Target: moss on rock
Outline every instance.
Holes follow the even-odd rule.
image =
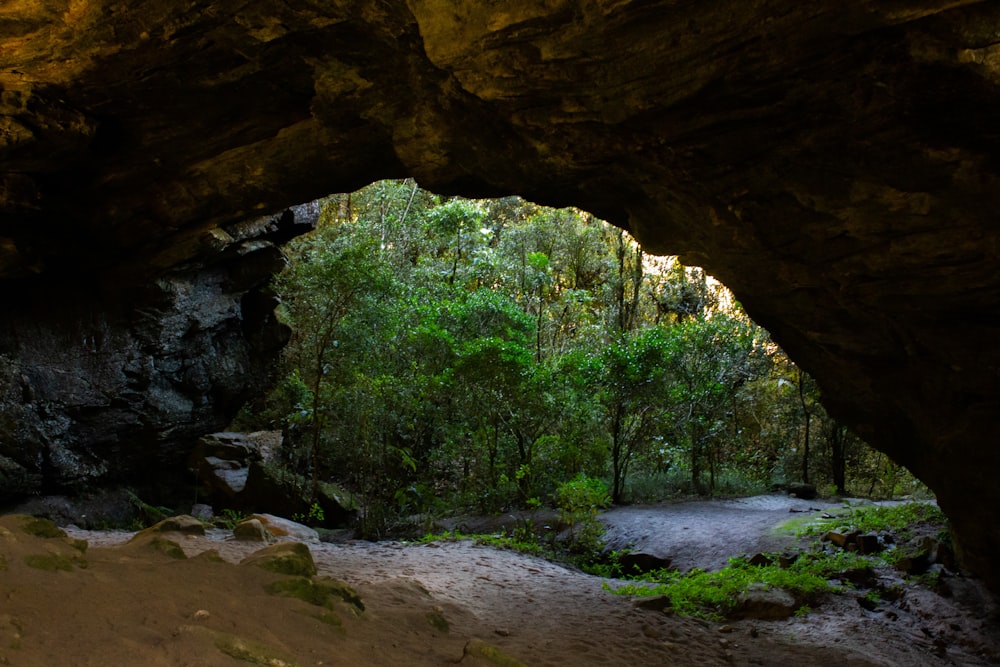
[[[364,611],[365,607],[359,595],[346,583],[327,577],[312,579],[297,577],[298,578],[275,581],[268,586],[267,590],[270,594],[296,598],[313,605],[327,608],[333,610],[337,601],[342,601],[351,605],[359,612]]]
[[[21,532],[34,536],[48,539],[57,538],[66,538],[67,534],[50,520],[42,517],[26,516],[19,516]]]
[[[81,564],[65,554],[55,553],[48,553],[46,554],[32,554],[25,556],[24,561],[27,566],[36,569],[53,572],[58,571],[72,571],[75,564],[85,568],[86,563]]]
[[[267,667],[297,667],[297,663],[286,656],[282,656],[281,651],[257,642],[251,641],[240,637],[218,633],[215,645],[218,650],[229,657],[256,665],[261,665]]]
[[[479,659],[497,667],[526,667],[524,663],[508,655],[497,647],[477,639],[472,639],[466,645],[464,649],[464,655]]]
[[[305,544],[294,542],[283,542],[260,550],[245,558],[240,564],[247,565],[253,565],[274,573],[302,577],[310,577],[316,574],[316,568],[310,550]]]

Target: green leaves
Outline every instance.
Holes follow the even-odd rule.
[[[398,489],[425,488],[492,511],[537,498],[550,498],[560,484],[582,472],[609,480],[614,499],[621,500],[632,472],[664,473],[690,470],[695,489],[711,490],[717,470],[747,463],[764,470],[775,457],[771,452],[751,455],[744,405],[752,398],[767,409],[756,381],[769,371],[770,356],[760,344],[767,337],[731,306],[718,285],[700,270],[645,255],[630,236],[582,211],[546,209],[516,198],[480,202],[433,195],[408,180],[379,182],[357,192],[328,199],[319,231],[288,246],[289,268],[275,281],[283,321],[295,329],[283,367],[284,382],[272,395],[266,422],[289,431],[288,459],[298,472],[325,478],[337,476],[361,491],[367,508],[382,504],[381,532],[399,509]],[[762,434],[770,424],[760,417],[753,433]]]

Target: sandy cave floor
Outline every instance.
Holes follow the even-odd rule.
[[[127,544],[133,533],[69,530],[70,537],[89,541],[85,566],[50,572],[25,565],[31,554],[67,551],[60,541],[19,535],[0,541],[0,665],[247,665],[254,647],[262,647],[272,665],[496,665],[468,649],[477,639],[528,665],[1000,665],[1000,631],[996,605],[971,578],[948,577],[948,597],[911,585],[900,600],[866,612],[852,595],[825,597],[808,616],[781,621],[709,622],[638,609],[628,599],[602,590],[603,580],[533,557],[476,545],[468,541],[425,544],[352,542],[309,544],[320,573],[354,586],[366,606],[360,614],[344,603],[330,614],[302,601],[269,595],[265,589],[278,576],[237,563],[261,545],[233,541],[227,531],[215,530],[203,537],[172,535],[190,558],[177,561],[150,549]],[[803,501],[773,497],[769,500],[715,501],[612,510],[603,516],[611,539],[630,539],[646,551],[673,558],[676,566],[716,567],[718,558],[784,546],[772,529]],[[226,563],[207,556],[214,548]],[[10,529],[12,516],[0,520]]]

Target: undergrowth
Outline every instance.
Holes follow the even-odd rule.
[[[456,531],[425,535],[422,542],[472,539],[481,544],[538,556],[575,566],[591,574],[608,579],[625,580],[619,584],[604,582],[603,587],[617,594],[641,597],[664,596],[674,613],[718,620],[733,612],[744,594],[753,589],[780,588],[793,596],[798,606],[796,615],[807,615],[819,595],[852,589],[860,574],[879,566],[892,565],[895,554],[893,550],[867,555],[845,550],[824,550],[816,543],[811,550],[792,556],[765,555],[766,564],[752,564],[745,557],[731,558],[727,567],[712,573],[697,569],[685,573],[664,569],[641,574],[626,572],[619,561],[625,552],[604,552],[602,543],[588,540],[584,549],[572,541],[559,544],[551,533],[543,536],[536,535],[529,521],[507,534],[469,535]],[[820,535],[832,530],[892,533],[900,540],[905,540],[919,524],[946,525],[944,516],[935,504],[910,503],[894,506],[846,507],[835,514],[798,519],[784,523],[782,528],[802,536]],[[871,590],[866,597],[876,601],[880,593]],[[597,519],[587,510],[587,521]]]
[[[782,524],[782,528],[799,536],[807,536],[822,535],[829,531],[872,533],[894,532],[900,540],[906,540],[912,537],[914,527],[924,522],[947,527],[947,519],[938,506],[931,503],[907,503],[899,505],[881,506],[874,505],[858,507],[846,506],[842,509],[819,517],[813,516],[790,520]]]
[[[785,569],[777,564],[753,565],[744,558],[731,558],[727,567],[714,572],[706,572],[697,568],[685,573],[668,570],[660,570],[632,577],[633,581],[616,587],[605,582],[605,589],[620,595],[647,596],[664,596],[670,600],[669,606],[675,613],[717,620],[723,618],[739,604],[743,594],[755,587],[780,588],[790,593],[801,605],[821,593],[840,591],[850,583],[835,583],[838,577],[848,572],[873,568],[872,560],[849,552],[803,554]]]

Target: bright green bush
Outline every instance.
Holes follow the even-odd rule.
[[[597,519],[598,510],[609,506],[611,502],[608,486],[602,480],[581,474],[575,478],[559,485],[554,495],[556,506],[560,514],[560,520],[567,525],[570,534],[568,544],[570,551],[578,553],[591,553],[600,551],[603,546],[604,527]]]

